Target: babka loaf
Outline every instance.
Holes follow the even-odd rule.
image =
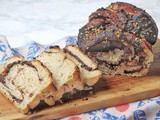
[[[101,8],[96,11],[89,16],[89,22],[79,30],[78,40],[78,44],[79,48],[93,60],[98,63],[98,68],[103,71],[104,74],[118,74],[132,76],[142,76],[147,74],[150,65],[153,60],[154,56],[152,52],[152,45],[154,45],[157,39],[158,31],[157,27],[155,22],[150,15],[143,10],[132,5],[128,3],[116,2],[117,3],[112,3],[109,7],[105,8]]]
[[[5,96],[11,101],[12,101],[14,105],[24,113],[28,113],[28,112],[36,107],[40,102],[40,101],[45,99],[56,92],[56,88],[53,82],[51,74],[46,67],[45,67],[37,60],[27,61],[23,61],[23,57],[16,56],[7,60],[5,64],[0,68],[2,69],[1,72],[2,72],[0,76],[0,90],[3,94]]]
[[[36,59],[42,62],[44,66],[45,66],[51,71],[53,80],[57,88],[57,93],[49,97],[46,101],[48,104],[52,105],[52,100],[55,101],[53,100],[57,101],[61,99],[62,95],[68,92],[72,92],[75,90],[73,89],[82,90],[83,88],[83,82],[81,78],[80,80],[80,76],[79,69],[75,63],[66,57],[66,55],[60,50],[59,46],[53,46],[46,50],[38,56],[37,55]]]
[[[83,79],[83,80],[85,84],[85,85],[90,86],[94,86],[98,81],[102,74],[103,73],[99,70],[97,70],[98,66],[97,63],[93,62],[89,57],[82,53],[82,52],[77,46],[73,45],[69,45],[67,46],[62,50],[66,53],[66,54],[68,58],[69,58],[76,63],[77,66],[79,67],[81,79]]]

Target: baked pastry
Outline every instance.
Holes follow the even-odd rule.
[[[53,101],[57,101],[61,99],[63,94],[67,93],[68,92],[72,92],[75,90],[73,89],[82,90],[83,88],[83,82],[80,78],[80,75],[79,70],[77,66],[74,62],[67,58],[65,54],[60,50],[59,46],[53,46],[43,52],[38,56],[35,58],[40,61],[41,61],[44,66],[45,66],[51,71],[53,80],[57,88],[57,89],[56,93],[50,96],[46,102],[51,105],[53,105],[52,102]]]
[[[46,67],[45,67],[37,60],[27,61],[23,61],[23,57],[17,56],[11,58],[2,66],[1,67],[1,72],[2,72],[0,76],[0,92],[5,96],[11,101],[12,101],[14,105],[24,113],[28,113],[29,112],[37,106],[40,102],[40,101],[45,99],[56,92],[56,88],[54,84],[52,79],[51,74]]]
[[[97,63],[93,62],[89,57],[84,54],[83,53],[77,46],[73,45],[69,45],[67,46],[62,50],[66,53],[67,57],[76,63],[76,65],[79,67],[80,73],[81,80],[82,78],[86,87],[86,85],[89,86],[93,86],[97,83],[100,78],[102,74],[103,73],[99,70],[97,70],[98,66]]]
[[[154,45],[157,39],[158,31],[157,27],[155,22],[150,15],[143,10],[135,6],[128,3],[116,2],[117,3],[112,3],[109,7],[105,8],[101,8],[96,11],[89,16],[89,22],[79,30],[78,40],[78,44],[79,48],[93,60],[98,63],[98,68],[103,71],[104,74],[118,74],[132,76],[142,76],[147,74],[150,65],[153,60],[154,56],[152,52],[152,45]]]

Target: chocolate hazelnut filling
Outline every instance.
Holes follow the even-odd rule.
[[[24,99],[24,94],[23,90],[19,88],[20,87],[15,85],[14,80],[19,75],[23,73],[20,71],[23,71],[23,66],[22,68],[18,68],[18,70],[15,77],[12,79],[14,81],[10,82],[15,86],[17,87],[11,88],[9,87],[12,87],[7,85],[8,82],[6,82],[6,79],[10,80],[10,79],[11,78],[6,76],[10,73],[10,71],[14,66],[18,65],[22,65],[22,66],[26,65],[32,68],[37,71],[34,65],[33,65],[28,61],[22,61],[24,62],[19,61],[18,62],[14,62],[6,66],[5,70],[0,76],[0,81],[4,86],[7,92],[9,93],[13,100],[14,100],[18,103],[22,103]],[[19,98],[11,93],[12,89],[15,89],[17,91],[17,95],[18,93],[20,94],[20,98]]]
[[[82,64],[81,67],[84,68],[89,71],[92,71],[93,69],[85,64],[84,63],[79,57],[73,54],[71,53],[73,52],[68,51],[70,50],[64,49],[64,52],[67,53],[72,56],[78,61]]]

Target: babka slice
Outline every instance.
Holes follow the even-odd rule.
[[[44,67],[45,66],[51,71],[54,82],[57,88],[57,93],[49,97],[46,101],[48,104],[52,105],[52,99],[54,102],[54,100],[56,101],[60,99],[61,99],[63,94],[69,92],[73,92],[74,89],[82,90],[83,88],[83,82],[80,78],[80,75],[79,70],[75,63],[66,57],[66,55],[60,50],[59,46],[53,46],[46,50],[38,56],[37,55],[36,59],[43,63]]]
[[[90,86],[94,86],[98,81],[102,74],[103,73],[99,70],[97,70],[98,66],[97,63],[93,62],[88,56],[82,53],[82,52],[77,46],[73,45],[69,45],[67,46],[63,49],[67,56],[69,58],[76,63],[77,67],[78,66],[80,70],[80,75],[81,77],[84,81],[85,85]]]
[[[52,94],[54,94],[56,90],[56,88],[54,84],[50,73],[47,68],[46,68],[37,60],[27,61],[23,61],[23,57],[20,57],[16,56],[11,58],[3,65],[5,66],[1,67],[2,71],[2,72],[0,76],[0,89],[1,93],[5,96],[11,101],[12,101],[14,105],[24,113],[28,113],[29,111],[33,109],[39,104],[41,100],[43,100]]]

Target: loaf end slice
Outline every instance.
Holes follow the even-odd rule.
[[[23,113],[28,113],[33,109],[39,104],[41,100],[43,100],[52,94],[54,94],[56,90],[56,89],[49,71],[43,66],[42,66],[40,62],[36,60],[30,61],[19,61],[14,60],[17,61],[12,63],[13,62],[6,61],[9,63],[4,69],[0,76],[0,90],[3,95],[7,98]],[[12,57],[10,60],[13,59]]]

